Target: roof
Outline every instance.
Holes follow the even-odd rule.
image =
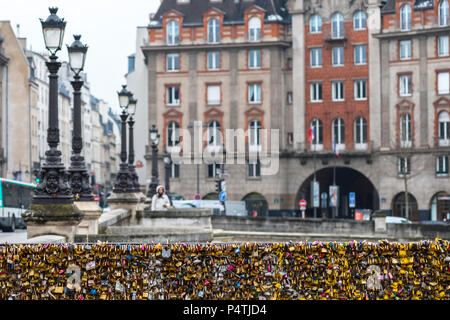
[[[434,0],[415,0],[413,7],[414,10],[423,10],[430,9],[434,8]],[[391,13],[395,13],[396,4],[396,0],[387,0],[385,5],[382,7],[381,12],[383,14]]]
[[[183,4],[177,3],[177,0],[163,0],[152,21],[150,22],[149,27],[161,27],[162,19],[164,14],[169,11],[174,10],[183,15],[183,25],[202,25],[204,13],[213,8],[220,10],[224,13],[224,24],[244,23],[244,11],[254,5],[261,7],[265,12],[265,21],[291,22],[291,18],[286,7],[287,0],[223,0],[220,2],[212,2],[209,0],[192,0],[187,4]]]

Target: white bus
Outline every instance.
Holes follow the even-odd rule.
[[[22,214],[27,210],[31,203],[36,185],[19,181],[0,178],[0,228],[5,232],[14,232],[16,228],[26,228],[22,218]]]

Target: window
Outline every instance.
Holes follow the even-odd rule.
[[[356,65],[363,65],[367,63],[366,52],[366,45],[356,45],[354,48],[354,60]]]
[[[411,75],[402,75],[400,76],[399,77],[399,90],[400,96],[407,96],[411,95]]]
[[[175,53],[177,54],[167,54],[166,64],[167,70],[168,72],[179,71],[179,54]]]
[[[310,48],[310,53],[311,67],[321,67],[322,65],[322,49],[320,48],[312,48],[311,50]]]
[[[293,66],[293,62],[292,58],[287,58],[287,68],[288,70],[292,70]]]
[[[438,11],[439,19],[439,26],[448,26],[449,24],[449,7],[448,0],[442,0],[439,5]]]
[[[436,174],[439,175],[448,175],[448,156],[443,155],[436,157]]]
[[[344,64],[344,48],[342,47],[333,47],[332,50],[332,65],[335,66],[343,66]]]
[[[314,82],[310,84],[310,88],[311,102],[318,102],[322,101],[322,83],[320,82]]]
[[[399,42],[400,48],[400,59],[403,60],[407,59],[411,59],[411,40],[403,40]]]
[[[449,36],[439,36],[438,39],[438,56],[448,56],[449,54]]]
[[[310,19],[310,33],[320,33],[322,30],[322,20],[320,16],[318,15],[313,15]]]
[[[261,66],[261,54],[260,50],[249,50],[248,54],[249,68],[260,68]]]
[[[354,83],[354,90],[355,100],[366,100],[367,98],[367,80],[355,80]]]
[[[333,132],[332,130],[333,143],[339,144],[343,144],[345,140],[344,137],[345,137],[345,133],[344,122],[342,118],[337,118],[333,120]]]
[[[213,146],[220,146],[221,142],[221,129],[220,125],[218,121],[211,121],[208,125],[208,145]]]
[[[215,163],[211,163],[213,164],[208,164],[208,178],[215,178],[216,176],[216,169],[220,168],[220,165]]]
[[[179,93],[179,86],[168,86],[166,90],[166,104],[169,105],[178,105],[180,104]]]
[[[179,26],[178,22],[174,21],[170,21],[167,26],[167,44],[170,45],[178,45],[179,43]]]
[[[321,144],[322,144],[323,140],[322,123],[322,122],[320,119],[314,118],[311,123],[311,127],[313,131],[313,137],[312,144],[316,145]]]
[[[366,119],[362,117],[357,117],[354,123],[354,130],[355,130],[354,134],[355,140],[355,144],[363,144],[367,143],[367,124]]]
[[[180,140],[180,130],[178,122],[172,121],[168,123],[167,130],[167,147],[174,147],[179,146]]]
[[[364,12],[363,11],[359,11],[354,14],[353,24],[354,30],[362,30],[366,29],[366,16]]]
[[[411,131],[411,118],[410,114],[405,114],[401,116],[400,121],[400,141],[401,147],[411,147],[411,140],[412,142],[411,136],[412,138]]]
[[[448,112],[444,111],[443,111],[439,113],[438,120],[438,125],[439,145],[441,146],[445,146],[449,145],[450,134],[449,127],[450,118]]]
[[[260,18],[256,17],[254,17],[249,20],[249,41],[260,41],[261,37],[261,22]]]
[[[400,27],[402,31],[407,31],[411,29],[411,7],[407,4],[406,4],[402,6],[400,10]]]
[[[342,81],[333,81],[332,84],[332,100],[335,101],[343,101],[344,99],[344,82]]]
[[[293,96],[291,91],[290,90],[287,94],[287,102],[288,104],[292,104],[293,102]]]
[[[449,76],[450,72],[439,72],[438,75],[438,94],[449,94],[450,92],[450,81]]]
[[[210,19],[208,23],[208,43],[216,43],[220,42],[220,31],[219,24],[218,20],[214,19]]]
[[[208,52],[207,55],[207,66],[208,70],[218,70],[220,65],[220,53],[218,52]]]
[[[180,165],[172,162],[171,167],[170,174],[170,178],[179,178],[180,174]]]
[[[399,157],[398,160],[398,175],[401,176],[405,175],[409,175],[411,171],[410,170],[410,158],[406,157]]]
[[[253,151],[256,149],[259,151],[261,147],[261,122],[257,120],[253,120],[251,121],[250,121],[248,126],[249,144],[250,149]]]
[[[343,15],[339,13],[337,13],[333,15],[332,20],[332,38],[336,39],[343,38],[344,36],[344,30],[343,19]]]
[[[253,162],[249,162],[248,165],[248,177],[260,177],[260,163],[259,161],[255,161]]]
[[[248,102],[251,103],[260,103],[261,101],[261,85],[259,84],[249,84],[248,87],[248,94],[249,94],[248,98]]]
[[[220,85],[208,85],[207,88],[207,104],[210,105],[217,105],[221,103],[221,90]]]

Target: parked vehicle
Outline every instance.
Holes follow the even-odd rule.
[[[22,214],[28,209],[31,203],[36,185],[19,181],[0,178],[0,228],[5,232],[14,232],[16,228],[27,228],[22,218]]]
[[[386,223],[395,224],[408,224],[412,223],[411,221],[405,218],[401,217],[386,216]]]

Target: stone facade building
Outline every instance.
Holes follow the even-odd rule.
[[[319,216],[353,218],[353,210],[349,205],[351,193],[355,195],[355,209],[381,210],[396,216],[404,216],[412,220],[443,220],[450,211],[448,165],[449,143],[449,17],[448,0],[421,1],[367,0],[344,1],[324,0],[259,1],[255,0],[205,0],[193,2],[188,0],[164,0],[148,25],[148,40],[141,48],[145,56],[148,103],[148,125],[156,124],[161,134],[160,151],[179,150],[183,140],[179,128],[189,128],[196,119],[202,121],[206,138],[205,148],[223,138],[215,135],[217,127],[221,133],[227,128],[248,130],[247,151],[259,140],[259,128],[280,130],[279,169],[275,175],[261,175],[261,163],[227,164],[227,200],[246,200],[249,213],[287,215],[297,211],[300,198],[308,201],[307,215],[313,216],[311,182],[315,179],[319,184]],[[183,164],[172,168],[171,190],[190,200],[198,192],[205,198],[215,198],[215,165],[204,163],[198,166]],[[338,210],[331,211],[329,193],[331,185],[339,186]],[[147,178],[151,177],[151,149],[147,148]],[[161,182],[164,176],[161,161],[159,167]],[[404,196],[408,188],[408,207]]]

